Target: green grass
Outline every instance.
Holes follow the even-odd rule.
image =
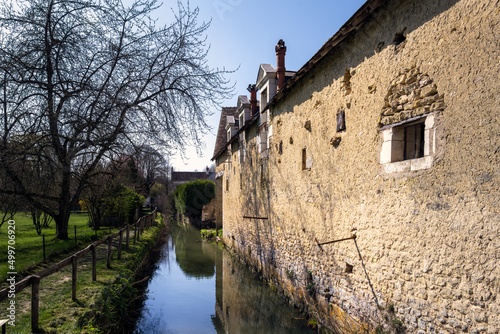
[[[203,239],[208,240],[215,240],[217,236],[218,237],[222,240],[223,230],[219,228],[218,235],[216,229],[201,229],[200,232]]]
[[[8,223],[4,223],[0,230],[0,288],[7,287],[6,278],[9,271],[17,272],[19,280],[36,265],[43,261],[43,240],[42,235],[37,234],[30,215],[25,213],[19,213],[14,216],[15,226],[15,270],[10,270],[8,262]],[[57,260],[59,255],[69,250],[85,247],[95,239],[95,232],[87,225],[88,219],[87,213],[72,213],[70,217],[68,230],[69,240],[63,240],[55,239],[56,233],[55,223],[53,221],[48,228],[43,228],[41,233],[45,235],[46,255],[47,262],[53,262]],[[97,238],[101,238],[108,234],[118,231],[118,228],[112,229],[105,229],[97,231]],[[77,242],[75,246],[74,228],[76,226]]]
[[[78,260],[77,301],[72,301],[71,296],[71,288],[72,266],[68,265],[60,271],[41,280],[40,285],[40,307],[39,324],[43,333],[101,333],[94,328],[99,327],[91,320],[97,317],[117,317],[108,308],[117,308],[113,303],[109,303],[109,299],[106,294],[117,287],[116,282],[126,280],[133,276],[133,272],[139,265],[144,255],[151,248],[158,236],[161,228],[161,216],[159,215],[152,228],[145,230],[136,244],[131,240],[128,251],[123,246],[121,262],[117,260],[117,250],[118,238],[113,239],[113,246],[111,268],[106,268],[106,255],[107,247],[106,243],[97,247],[97,281],[91,281],[91,257],[90,253]],[[30,311],[31,289],[28,287],[16,295],[16,326],[7,328],[8,333],[26,334],[31,333],[30,326]],[[6,318],[5,301],[0,306],[0,319]],[[101,332],[106,332],[110,329],[105,326]]]

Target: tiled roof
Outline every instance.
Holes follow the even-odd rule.
[[[218,130],[215,144],[213,160],[220,155],[222,149],[226,147],[227,140],[226,125],[226,120],[227,116],[232,116],[236,118],[238,117],[237,112],[237,107],[223,107],[222,110]]]
[[[250,104],[250,102],[247,96],[245,95],[242,95],[238,96],[238,104],[246,105]]]
[[[185,172],[181,171],[177,172],[173,171],[172,173],[171,171],[171,178],[172,182],[187,181],[202,180],[206,180],[211,175],[206,173],[208,172]]]

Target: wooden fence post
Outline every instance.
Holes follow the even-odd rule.
[[[134,238],[133,242],[134,246],[136,244],[137,236],[138,225],[136,222],[136,225],[134,227]]]
[[[46,256],[45,241],[45,235],[43,234],[42,236],[43,240],[42,238],[43,242],[43,257],[45,263],[46,261]]]
[[[31,278],[32,291],[31,302],[31,328],[32,332],[37,332],[39,329],[39,289],[40,277],[35,275]]]
[[[123,236],[123,230],[120,230],[119,233],[119,241],[118,250],[117,259],[120,260],[121,260],[121,252]]]
[[[127,225],[126,228],[126,248],[128,251],[129,245],[130,229],[130,225]]]
[[[96,281],[97,280],[96,273],[97,273],[96,268],[96,263],[97,259],[96,252],[96,248],[95,244],[93,244],[91,245],[92,261],[92,281]]]
[[[74,254],[72,257],[72,300],[75,301],[76,301],[77,297],[76,299],[77,278],[77,258]]]
[[[140,220],[138,225],[137,228],[138,228],[137,233],[137,241],[140,241],[141,229],[141,225],[142,221]]]
[[[108,269],[111,268],[111,252],[112,240],[111,236],[108,236],[108,240],[107,255],[107,262],[106,266]]]

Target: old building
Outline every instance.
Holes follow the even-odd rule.
[[[352,17],[298,72],[288,75],[284,68],[284,44],[281,40],[275,48],[279,66],[260,65],[256,84],[249,87],[252,98],[240,97],[234,115],[225,119],[226,142],[213,154],[220,181],[225,242],[276,285],[297,304],[303,305],[327,327],[343,333],[380,328],[387,331],[405,327],[409,333],[498,333],[500,328],[499,205],[500,142],[499,138],[500,14],[498,1],[478,0],[369,0]]]
[[[209,170],[209,166],[205,168],[207,169],[203,172],[180,171],[175,171],[172,167],[171,174],[171,187],[170,191],[174,191],[177,186],[184,183],[197,180],[210,180],[214,181],[215,177],[214,173]]]

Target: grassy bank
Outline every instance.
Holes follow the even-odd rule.
[[[200,232],[202,239],[209,241],[215,241],[222,240],[223,235],[223,231],[224,230],[220,229],[218,231],[215,229],[201,229]]]
[[[37,234],[30,215],[26,213],[19,213],[14,216],[15,226],[15,270],[9,270],[7,261],[8,257],[7,247],[8,243],[8,223],[5,223],[0,229],[0,287],[4,288],[7,284],[5,280],[7,271],[16,271],[22,276],[25,272],[30,271],[41,262],[43,261],[43,236]],[[48,228],[42,228],[42,234],[45,235],[46,253],[46,258],[47,262],[53,262],[57,260],[59,255],[69,250],[73,250],[79,247],[84,247],[93,241],[101,238],[108,234],[118,231],[119,228],[98,230],[97,233],[88,226],[88,215],[85,213],[72,213],[70,217],[68,230],[70,239],[66,240],[55,239],[56,233],[55,223],[51,223]],[[74,237],[75,225],[76,227],[77,237],[76,244]]]
[[[40,326],[44,333],[107,333],[112,331],[112,326],[118,323],[120,319],[128,320],[132,319],[127,313],[132,299],[136,299],[137,280],[143,267],[142,262],[145,256],[153,247],[160,235],[163,227],[160,214],[153,226],[144,232],[139,241],[134,245],[132,239],[128,249],[122,249],[121,260],[117,261],[117,248],[118,240],[114,238],[111,267],[106,269],[106,243],[97,247],[97,281],[92,281],[90,253],[78,260],[77,301],[72,301],[71,296],[71,281],[72,273],[71,264],[60,271],[41,280],[40,285]],[[30,309],[31,289],[27,288],[16,295],[16,326],[7,328],[7,333],[30,333]],[[0,305],[0,319],[5,318],[5,310],[4,305]]]

